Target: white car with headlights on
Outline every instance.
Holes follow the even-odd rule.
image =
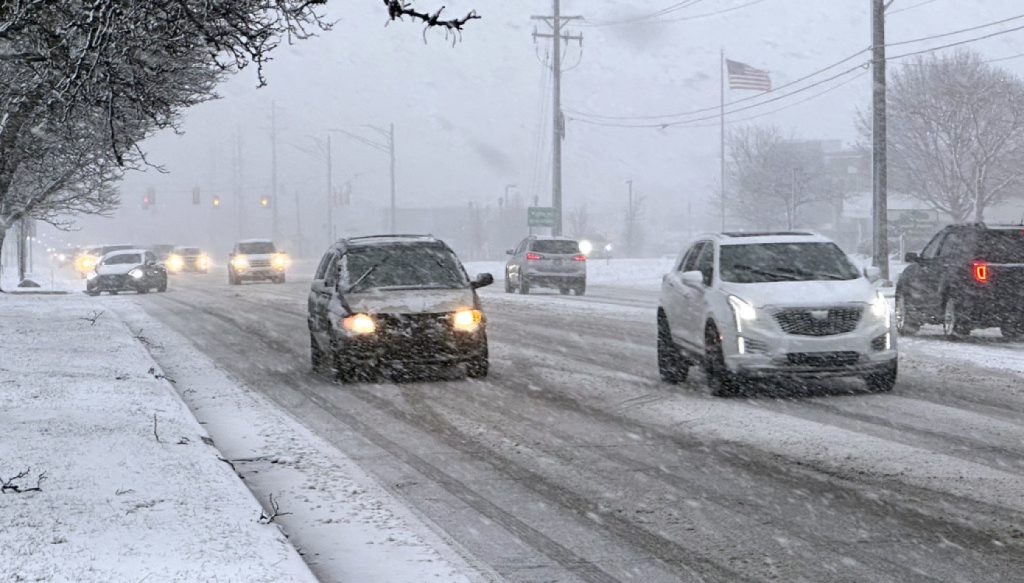
[[[672,271],[664,276],[657,315],[658,333],[657,341],[659,373],[664,381],[685,382],[690,365],[702,364],[714,395],[738,393],[753,378],[789,377],[816,378],[851,376],[862,377],[873,391],[891,391],[897,378],[897,338],[888,302],[872,284],[878,273],[873,267],[860,272],[837,245],[825,237],[807,233],[728,233],[703,236],[681,254]]]
[[[123,291],[134,291],[140,294],[147,293],[152,290],[164,293],[167,289],[167,271],[158,261],[155,253],[142,249],[129,249],[108,253],[102,257],[94,269],[86,277],[86,294],[97,295],[105,291],[113,295]]]
[[[176,273],[191,272],[207,274],[209,271],[211,263],[208,254],[198,247],[192,247],[180,246],[174,248],[170,254],[165,258],[164,263],[169,273]]]
[[[229,258],[228,267],[230,285],[238,285],[245,281],[258,281],[269,280],[275,283],[285,283],[287,269],[290,264],[290,259],[286,253],[278,250],[272,241],[264,239],[250,239],[237,242]]]
[[[463,366],[470,379],[488,375],[489,363],[486,323],[476,290],[494,282],[491,274],[482,274],[471,281],[456,255],[444,242],[429,236],[386,235],[345,239],[334,244],[323,256],[312,281],[308,305],[308,324],[311,340],[311,360],[314,371],[333,369],[340,380],[350,382],[370,378],[379,367],[431,369]]]

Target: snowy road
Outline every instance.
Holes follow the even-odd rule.
[[[709,396],[700,373],[680,388],[659,383],[654,363],[654,291],[593,285],[586,298],[504,295],[499,284],[484,291],[492,355],[492,375],[485,383],[464,380],[344,386],[310,373],[305,315],[308,281],[229,288],[223,276],[175,277],[167,294],[101,299],[112,303],[132,301],[189,338],[223,368],[266,395],[353,458],[408,505],[509,581],[1019,581],[1024,567],[1024,348],[987,337],[953,345],[928,335],[905,342],[900,381],[892,394],[867,394],[854,382],[799,388],[774,397],[719,399]]]

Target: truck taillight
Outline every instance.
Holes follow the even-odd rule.
[[[984,261],[974,261],[972,264],[972,273],[975,280],[980,283],[987,283],[990,277],[989,264]]]
[[[539,254],[531,252],[527,252],[526,259],[529,261],[534,261],[539,260],[542,258]]]

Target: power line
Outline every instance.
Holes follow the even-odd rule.
[[[958,35],[967,32],[978,30],[1024,18],[1024,14],[1020,14],[1015,16],[971,27],[939,34],[896,42],[887,43],[885,47],[890,47],[916,43],[935,39]]]
[[[887,57],[887,60],[895,60],[923,54],[957,46],[959,46],[995,37],[1014,32],[1024,30],[1024,25],[1002,31],[998,31],[981,36],[921,50]]]
[[[934,2],[937,0],[924,0],[921,2],[904,7],[898,8],[887,12],[886,15],[889,16],[908,11]]]
[[[587,22],[579,24],[580,27],[599,27],[623,25],[640,25],[663,24],[708,18],[731,12],[763,2],[765,0],[750,0],[742,4],[717,10],[710,12],[681,17],[665,19],[658,18],[646,20],[640,19],[633,21],[628,20],[620,21],[603,21]]]
[[[691,7],[699,3],[704,0],[684,0],[686,1],[676,3],[656,12],[640,16],[618,20],[596,20],[588,26],[608,26],[640,23],[646,21],[678,11],[682,9]]]

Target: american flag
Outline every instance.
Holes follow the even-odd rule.
[[[730,89],[746,89],[762,91],[771,91],[771,81],[768,72],[754,68],[744,63],[728,60],[726,62]]]

